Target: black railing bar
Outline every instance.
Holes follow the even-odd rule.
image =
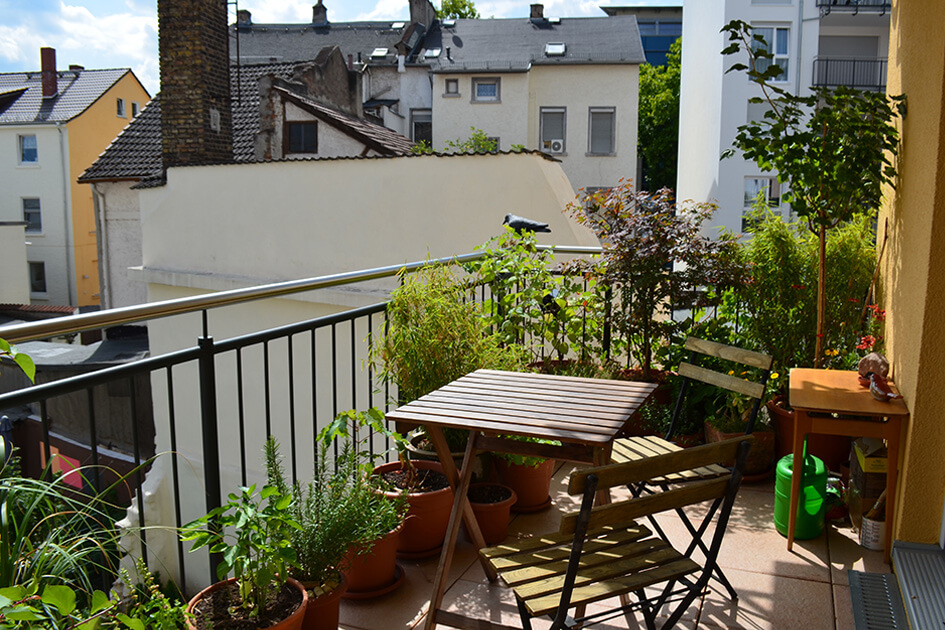
[[[288,398],[289,405],[290,443],[292,482],[295,485],[298,481],[297,455],[296,422],[295,394],[296,396],[294,377],[294,360],[293,335],[288,335],[287,340]]]
[[[350,334],[349,341],[351,357],[350,361],[351,399],[351,409],[357,409],[357,372],[356,349],[356,319],[350,320]]]
[[[95,415],[94,394],[94,387],[90,386],[86,388],[87,398],[87,406],[89,426],[89,434],[92,462],[93,479],[92,484],[96,494],[100,493],[102,489],[101,484],[101,471],[99,467],[99,457]]]
[[[336,418],[339,412],[338,397],[337,352],[337,323],[332,323],[329,328],[330,332],[331,348],[331,376],[332,398],[332,418]],[[339,453],[339,448],[338,441],[334,440],[334,448],[335,470],[337,470]]]
[[[112,326],[189,313],[241,303],[396,276],[402,271],[410,272],[426,266],[462,263],[476,260],[485,256],[485,251],[466,254],[322,276],[318,277],[263,285],[125,307],[46,320],[0,327],[0,337],[11,343],[19,343]],[[539,245],[539,249],[557,252],[592,255],[601,253],[601,247],[550,245]]]
[[[50,427],[50,421],[48,413],[47,403],[48,399],[44,398],[40,402],[40,415],[44,441],[43,448],[45,457],[44,461],[48,464],[51,460]],[[25,403],[18,403],[10,406],[18,406]]]
[[[374,343],[373,334],[373,316],[367,316],[367,326],[368,330],[367,339],[368,354],[367,363],[367,401],[369,409],[374,407],[374,389],[373,366],[370,355],[370,350]],[[369,442],[369,454],[372,462],[374,460],[375,447],[373,438]]]
[[[174,402],[173,377],[172,366],[167,366],[166,371],[169,432],[169,439],[172,473],[172,481],[174,492],[174,503],[175,525],[178,529],[183,525],[181,513],[180,498],[179,467],[178,462],[175,407]],[[185,566],[183,544],[178,537],[177,544],[177,550],[178,568],[180,576],[180,584],[183,589],[186,584]]]
[[[318,432],[317,421],[318,414],[317,413],[318,393],[317,386],[318,382],[317,377],[317,348],[316,339],[317,329],[310,329],[311,375],[312,407],[312,428],[315,439],[313,442],[313,470],[317,470],[319,453],[319,447],[317,441]]]
[[[272,418],[271,409],[270,380],[270,369],[269,346],[269,340],[262,343],[263,349],[263,368],[264,402],[265,424],[267,440],[272,434],[272,429],[271,422]]]
[[[237,394],[238,416],[238,425],[240,449],[241,482],[242,486],[247,486],[246,440],[245,437],[245,402],[243,393],[244,389],[243,377],[242,354],[242,348],[237,348],[235,356],[236,360]]]
[[[99,369],[93,372],[73,376],[0,395],[0,409],[30,404],[42,399],[47,399],[79,391],[95,385],[100,385],[115,381],[125,376],[154,371],[197,359],[200,353],[198,347],[194,347],[144,359],[130,363]]]
[[[303,321],[227,339],[219,342],[215,346],[218,352],[225,352],[248,346],[260,344],[299,333],[306,332],[344,322],[360,317],[384,311],[387,305],[386,301],[375,304],[344,311],[334,314]]]
[[[140,439],[138,427],[139,418],[137,400],[135,376],[128,376],[128,382],[130,389],[129,403],[131,411],[133,455],[135,466],[135,484],[138,507],[138,522],[140,530],[141,543],[140,547],[142,559],[147,567],[148,562],[144,500],[142,489],[143,484],[141,466]]]

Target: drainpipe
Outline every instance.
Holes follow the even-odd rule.
[[[67,295],[71,305],[77,305],[78,299],[74,280],[74,267],[73,263],[75,247],[74,241],[73,220],[71,209],[71,192],[69,182],[67,144],[63,126],[60,122],[55,122],[59,136],[59,141],[62,166],[62,184],[64,220],[66,231],[65,235],[66,269],[66,281]]]
[[[93,206],[95,217],[95,224],[98,236],[97,240],[100,301],[102,310],[111,308],[111,275],[108,242],[108,233],[106,227],[106,214],[105,195],[99,188],[99,183],[90,183],[93,194]]]

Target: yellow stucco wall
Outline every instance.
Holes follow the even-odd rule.
[[[898,0],[892,10],[887,91],[892,94],[906,94],[908,108],[902,126],[898,187],[880,216],[880,239],[888,220],[888,242],[883,264],[884,305],[887,311],[887,352],[892,362],[895,378],[912,413],[902,461],[895,538],[912,542],[935,543],[939,539],[945,496],[945,313],[945,17],[939,0]]]
[[[128,72],[83,113],[68,123],[69,145],[69,162],[73,225],[75,283],[77,296],[77,306],[100,304],[99,284],[93,198],[90,184],[78,184],[77,179],[131,120],[132,102],[136,102],[141,109],[150,99],[146,91],[133,74]],[[124,117],[117,116],[117,98],[125,99],[126,113]]]

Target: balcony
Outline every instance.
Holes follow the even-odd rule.
[[[855,14],[862,12],[867,12],[885,14],[891,10],[892,3],[891,0],[816,0],[816,6],[820,9],[821,15],[826,15],[834,11]]]
[[[887,68],[887,58],[851,58],[819,57],[814,59],[812,83],[817,87],[835,88],[841,86],[867,90],[884,91],[886,86]]]

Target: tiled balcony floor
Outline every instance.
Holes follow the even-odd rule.
[[[796,542],[794,552],[786,551],[786,539],[777,532],[773,524],[774,481],[741,486],[718,561],[740,596],[734,604],[716,582],[710,582],[710,591],[693,603],[677,627],[683,629],[761,629],[853,630],[853,622],[847,573],[849,569],[873,572],[889,572],[881,553],[861,548],[851,527],[828,525],[827,531],[816,539]],[[342,601],[341,626],[344,630],[388,630],[421,627],[428,606],[438,557],[423,561],[399,561],[407,573],[402,587],[390,594],[370,601]],[[511,590],[499,582],[490,584],[486,579],[471,545],[460,540],[453,563],[445,604],[449,609],[471,617],[499,621],[516,627],[520,623]],[[515,516],[510,526],[510,537],[556,531],[561,511],[574,509],[575,501],[564,492],[571,467],[561,466],[555,475],[552,486],[553,506],[541,513]],[[641,620],[623,617],[592,627],[630,630],[645,627]],[[672,538],[684,531],[676,515],[662,515],[661,523]],[[532,622],[536,630],[550,626],[543,618]]]

